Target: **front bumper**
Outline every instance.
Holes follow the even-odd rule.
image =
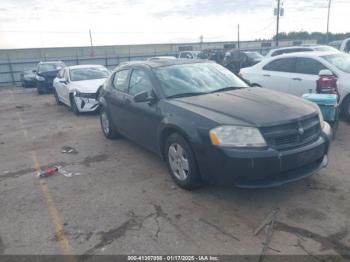
[[[53,92],[54,89],[53,84],[53,80],[49,79],[44,80],[46,81],[38,81],[37,79],[36,84],[36,86],[39,91],[46,92]]]
[[[204,179],[221,183],[226,183],[233,182],[236,186],[244,188],[261,188],[278,186],[307,177],[312,175],[328,164],[328,153],[332,132],[329,125],[325,122],[325,126],[320,137],[316,141],[298,148],[282,151],[278,151],[271,148],[260,150],[247,150],[227,148],[216,148],[212,146],[204,147],[196,146],[195,150],[200,171]]]
[[[97,99],[93,98],[89,98],[79,97],[75,96],[75,101],[78,108],[80,112],[92,112],[96,111],[99,107],[99,103]]]

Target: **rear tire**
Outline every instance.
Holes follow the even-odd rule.
[[[177,185],[184,189],[191,190],[198,188],[202,185],[202,181],[197,165],[196,161],[195,156],[188,142],[182,136],[177,133],[173,133],[166,139],[165,148],[165,155],[168,168],[171,176]]]
[[[100,122],[102,131],[106,138],[110,139],[114,139],[120,137],[120,135],[117,130],[115,126],[112,121],[110,116],[106,110],[103,106],[101,106],[100,111]]]

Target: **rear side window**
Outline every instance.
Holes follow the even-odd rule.
[[[263,70],[271,71],[284,72],[294,72],[295,60],[295,58],[284,58],[282,59],[274,60],[263,67]]]
[[[327,69],[324,65],[317,61],[313,59],[309,58],[297,58],[296,61],[296,73],[306,74],[313,75],[318,75],[321,70],[326,69]]]
[[[116,72],[113,79],[113,87],[118,90],[123,92],[127,92],[127,86],[128,88],[127,82],[128,78],[129,70],[121,70],[123,71]]]

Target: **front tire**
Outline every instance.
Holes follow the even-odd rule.
[[[201,177],[198,170],[197,165],[194,154],[188,142],[180,135],[176,133],[172,133],[167,139],[165,145],[166,162],[171,176],[177,185],[184,189],[191,190],[200,187],[202,184]]]
[[[76,104],[74,96],[72,96],[74,95],[70,96],[70,100],[71,108],[72,112],[76,115],[79,115],[80,113],[80,112]]]
[[[101,106],[100,111],[100,122],[102,131],[106,138],[110,139],[114,139],[119,137],[120,136],[115,127],[110,117],[110,116],[106,110],[103,106]]]

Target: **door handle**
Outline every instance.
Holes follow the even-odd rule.
[[[302,79],[300,78],[292,78],[292,80],[298,81],[302,81]]]
[[[271,75],[267,74],[263,74],[264,77],[271,77]]]

